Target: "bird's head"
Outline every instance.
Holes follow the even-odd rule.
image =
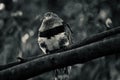
[[[54,28],[58,26],[63,25],[63,20],[56,14],[52,12],[48,12],[44,14],[42,21],[42,23],[39,29],[40,32],[48,30]]]

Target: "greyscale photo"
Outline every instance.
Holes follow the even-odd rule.
[[[0,80],[120,80],[120,22],[120,0],[0,0]]]

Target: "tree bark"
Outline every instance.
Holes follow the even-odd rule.
[[[116,35],[120,33],[120,27],[115,27],[117,28],[113,28],[103,32],[99,33],[93,35],[88,37],[81,42],[79,42],[75,44],[74,44],[69,47],[68,47],[67,51],[68,50],[79,47],[89,44],[95,42],[102,40],[106,38],[111,37],[114,35]]]
[[[95,42],[99,41],[105,38],[109,37],[113,35],[118,35],[116,34],[120,33],[120,27],[118,27],[102,32],[89,37],[80,42],[74,44],[65,49],[60,49],[62,50],[56,51],[56,52],[60,52],[68,50],[79,47],[89,44]],[[42,54],[44,55],[35,56],[37,57],[32,57],[25,59],[21,62],[18,61],[10,63],[6,65],[0,65],[0,70],[2,70],[16,65],[29,61],[35,59],[39,57],[45,56],[48,54]],[[54,53],[55,53],[55,52],[54,52]]]
[[[114,38],[108,38],[101,41],[95,42],[88,45],[86,45],[82,47],[80,47],[66,51],[54,54],[52,54],[35,59],[21,64],[16,66],[14,66],[10,68],[0,71],[0,80],[22,80],[30,78],[43,73],[59,68],[63,68],[63,67],[72,65],[80,63],[84,63],[86,62],[94,59],[97,58],[104,56],[111,55],[111,54],[120,53],[120,35],[116,36],[112,37]]]

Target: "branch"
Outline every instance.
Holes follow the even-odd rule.
[[[95,34],[95,35],[88,37],[82,41],[72,45],[65,50],[68,50],[79,47],[89,44],[95,42],[102,40],[109,37],[113,37],[112,36],[120,33],[120,27],[115,27],[117,28],[113,28],[103,32]]]
[[[54,52],[54,53],[59,52],[65,51],[68,50],[79,47],[89,44],[95,42],[99,41],[105,38],[109,37],[113,35],[115,35],[119,33],[120,33],[120,27],[116,27],[116,28],[111,29],[107,31],[102,32],[89,37],[86,38],[88,39],[85,39],[82,41],[76,44],[71,45],[71,46],[64,50],[64,49]],[[6,69],[7,68],[12,67],[19,64],[32,60],[38,58],[48,55],[49,54],[44,54],[46,55],[40,55],[36,57],[33,57],[25,59],[24,60],[23,62],[18,62],[20,61],[13,62],[6,65],[0,65],[0,70]]]
[[[108,38],[101,41],[97,42],[81,47],[76,48],[74,49],[59,53],[47,55],[48,56],[43,56],[43,57],[32,60],[28,62],[24,63],[21,64],[4,70],[0,71],[0,80],[22,80],[30,78],[43,73],[59,68],[64,68],[62,67],[73,65],[79,63],[84,63],[86,62],[94,59],[97,58],[104,56],[110,55],[111,54],[120,53],[120,36],[114,36],[113,38],[109,38],[108,40]]]

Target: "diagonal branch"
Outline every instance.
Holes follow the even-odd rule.
[[[72,45],[69,47],[68,47],[67,51],[68,50],[79,47],[89,44],[95,42],[102,40],[106,38],[111,37],[114,35],[116,35],[120,33],[120,27],[115,27],[117,28],[113,28],[103,32],[99,33],[96,34],[88,37],[82,41]]]
[[[78,43],[72,45],[66,49],[64,50],[63,49],[61,50],[55,52],[60,52],[72,49],[75,48],[83,46],[91,43],[99,41],[105,38],[109,37],[113,35],[115,35],[119,33],[120,33],[120,27],[116,27],[116,28],[111,29],[107,31],[102,32],[89,37]],[[26,59],[22,62],[18,62],[18,61],[10,63],[6,65],[0,65],[0,70],[1,70],[17,65],[28,61],[44,56],[48,55],[46,53],[45,55],[41,55],[36,57],[33,57]]]
[[[30,78],[43,73],[59,68],[65,67],[66,66],[73,65],[79,63],[84,63],[86,62],[94,59],[97,58],[104,56],[110,55],[111,54],[120,53],[120,35],[119,35],[108,39],[108,38],[101,41],[95,42],[88,45],[86,45],[82,47],[80,47],[66,51],[58,53],[45,56],[32,60],[10,68],[0,71],[0,80],[22,80]]]

